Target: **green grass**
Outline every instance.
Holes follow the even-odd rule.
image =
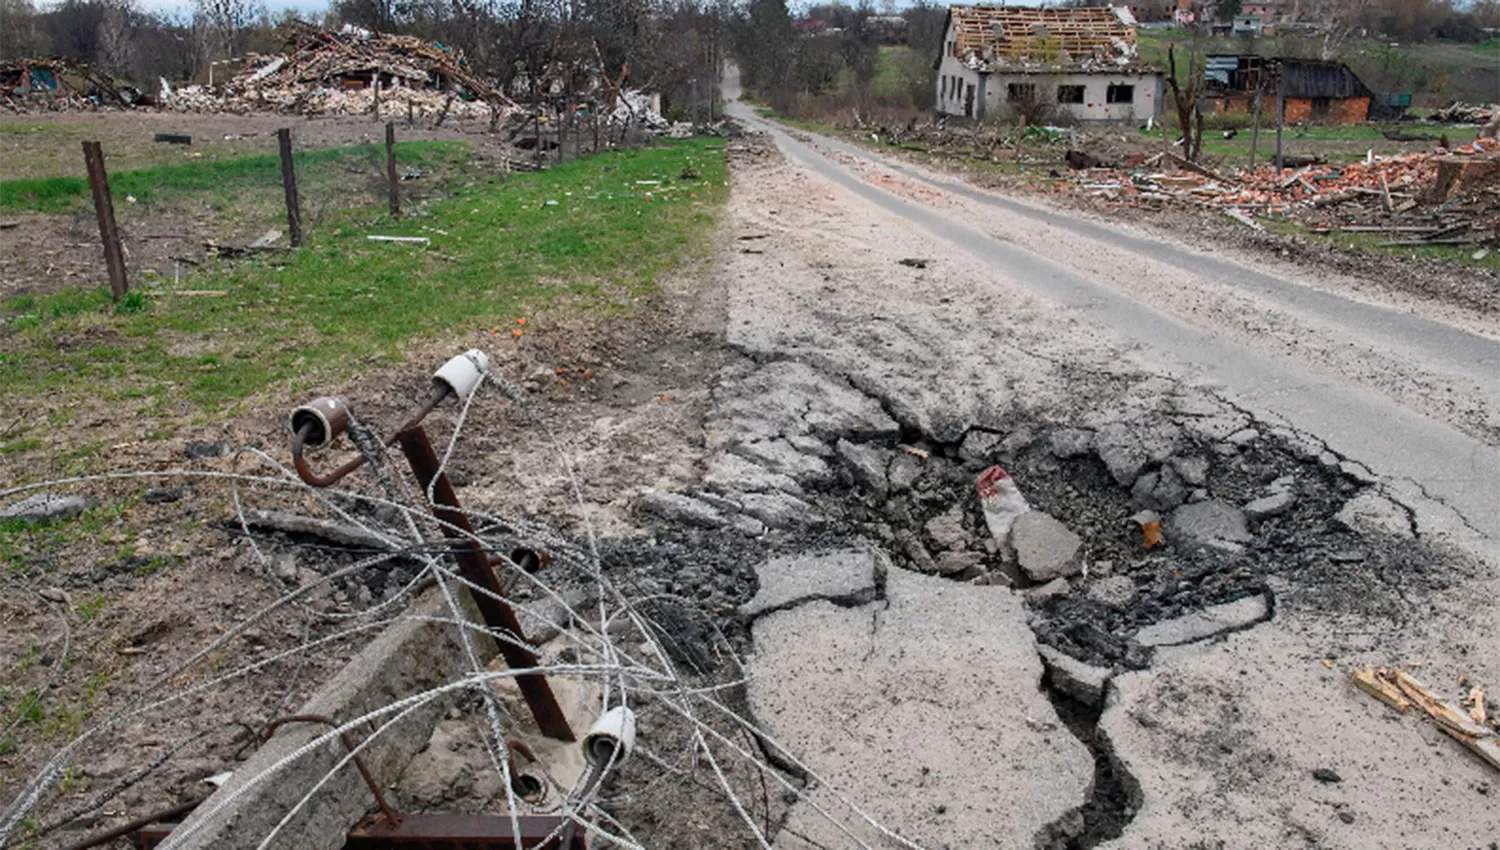
[[[194,193],[213,193],[221,196],[247,189],[281,187],[279,156],[270,155],[166,165],[111,174],[109,179],[114,206],[129,203],[129,197],[140,203],[162,202]],[[0,209],[21,212],[69,213],[91,204],[89,184],[85,177],[62,176],[0,181]],[[299,152],[294,154],[300,181],[316,185],[345,168],[367,163],[383,169],[385,147],[371,144]],[[400,167],[428,168],[468,157],[468,146],[461,142],[397,142],[396,151]]]
[[[1262,217],[1258,219],[1267,230],[1280,235],[1296,235],[1353,252],[1380,254],[1439,261],[1500,272],[1500,253],[1491,248],[1480,260],[1472,256],[1485,246],[1480,244],[1456,245],[1388,245],[1384,243],[1400,240],[1399,234],[1357,233],[1313,230],[1297,220],[1281,217]]]
[[[411,343],[457,332],[468,340],[484,329],[501,328],[494,346],[510,340],[516,319],[564,298],[604,313],[629,310],[633,299],[653,291],[658,273],[702,248],[728,190],[724,153],[708,140],[691,140],[667,146],[602,154],[535,173],[468,185],[401,222],[370,210],[338,212],[315,231],[312,244],[289,254],[212,270],[184,283],[189,289],[224,291],[224,297],[185,297],[148,289],[146,310],[117,313],[102,288],[0,301],[0,395],[14,406],[47,394],[135,400],[130,408],[164,406],[217,414],[275,383],[287,394],[400,358]],[[366,241],[368,234],[430,237],[431,248]],[[702,175],[688,181],[679,177],[690,166]]]

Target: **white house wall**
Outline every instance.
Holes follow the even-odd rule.
[[[968,85],[975,86],[974,119],[991,118],[1006,114],[1009,83],[1035,84],[1048,99],[1055,99],[1058,87],[1064,85],[1084,85],[1084,102],[1080,104],[1059,104],[1058,108],[1081,122],[1139,122],[1160,114],[1164,82],[1160,73],[1085,74],[1073,73],[1011,75],[1000,72],[984,75],[970,69],[952,55],[951,44],[956,35],[956,28],[950,23],[943,41],[936,86],[938,113],[961,117],[965,115],[964,100]],[[1113,104],[1107,102],[1107,90],[1113,84],[1133,85],[1135,89],[1133,102]]]
[[[981,109],[980,100],[981,93],[979,73],[968,68],[958,59],[952,55],[951,43],[956,38],[956,27],[950,23],[942,44],[942,58],[939,64],[936,86],[938,112],[958,116],[964,116],[964,94],[970,84],[975,87],[975,109],[976,113]],[[945,79],[948,83],[945,95]]]

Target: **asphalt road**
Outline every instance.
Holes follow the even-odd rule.
[[[1061,249],[1074,257],[1094,251],[1128,255],[1165,275],[1199,275],[1323,329],[1339,340],[1360,340],[1381,354],[1414,364],[1484,410],[1500,408],[1500,339],[1434,317],[1348,297],[1229,260],[960,184],[836,140],[799,133],[813,144],[804,143],[739,101],[730,101],[728,112],[751,126],[767,131],[791,162],[879,209],[958,247],[1064,309],[1079,312],[1135,345],[1142,361],[1153,369],[1193,382],[1219,386],[1247,408],[1319,437],[1338,453],[1362,463],[1383,480],[1391,493],[1417,512],[1418,530],[1494,547],[1500,540],[1500,451],[1433,415],[1398,386],[1386,393],[1377,381],[1357,381],[1268,338],[1229,338],[1206,320],[1198,322],[1127,289],[1109,274],[1088,274],[1055,257]],[[868,175],[834,160],[840,155],[874,162],[903,179],[982,206],[982,223],[927,203],[919,203],[872,184]],[[1009,221],[1017,233],[1035,232],[1038,224],[1066,241],[995,238]]]

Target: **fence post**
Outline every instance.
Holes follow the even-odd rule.
[[[290,242],[291,247],[301,247],[303,238],[300,215],[300,202],[292,153],[291,134],[289,128],[277,129],[281,173],[284,191]]]
[[[112,296],[117,303],[128,291],[128,284],[119,235],[114,214],[101,145],[98,141],[84,141],[82,144],[91,191],[102,242]]]
[[[394,122],[387,122],[385,130],[387,159],[387,172],[389,187],[389,206],[392,217],[400,217],[399,187],[394,147],[395,141],[395,135]]]

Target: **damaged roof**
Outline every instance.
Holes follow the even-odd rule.
[[[1047,8],[976,6],[950,6],[947,19],[956,37],[951,44],[952,54],[972,69],[984,72],[1002,70],[1028,72],[1064,71],[1085,72],[1120,70],[1154,71],[1138,62],[1135,19],[1127,7]],[[945,24],[945,37],[950,28]]]

